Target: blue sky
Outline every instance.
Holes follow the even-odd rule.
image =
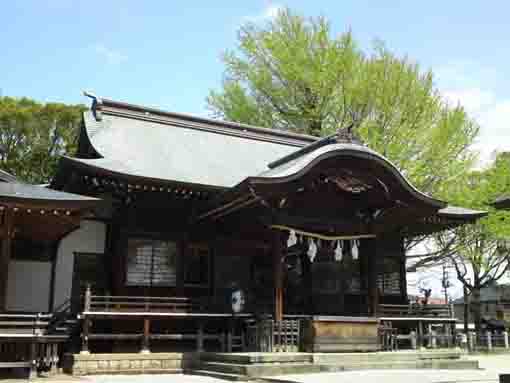
[[[510,50],[508,46],[510,35],[510,3],[505,1],[486,2],[470,0],[434,1],[303,0],[283,1],[254,0],[234,1],[189,1],[74,0],[20,0],[3,2],[0,15],[0,87],[3,95],[32,97],[42,101],[89,102],[80,94],[85,88],[102,96],[182,112],[206,115],[205,98],[209,90],[219,86],[223,68],[219,59],[222,51],[235,46],[237,27],[247,20],[262,22],[272,17],[278,7],[288,6],[305,15],[323,15],[329,18],[336,34],[351,28],[362,47],[369,48],[375,38],[384,40],[390,49],[417,61],[425,69],[431,68],[436,74],[436,83],[447,99],[456,102],[460,101],[483,127],[478,146],[485,161],[493,149],[510,149],[510,134],[506,124],[510,119]]]

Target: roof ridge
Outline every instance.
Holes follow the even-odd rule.
[[[92,94],[87,93],[86,95],[94,100],[91,107],[97,120],[101,120],[101,113],[115,112],[116,111],[129,116],[134,116],[148,118],[155,116],[165,118],[181,120],[192,123],[199,123],[213,125],[209,128],[227,129],[238,134],[251,134],[265,139],[274,138],[286,139],[295,144],[307,145],[320,139],[318,137],[275,129],[259,127],[235,122],[227,121],[187,114],[174,112],[165,111],[160,109],[122,102],[98,97]],[[220,130],[218,133],[226,133]]]

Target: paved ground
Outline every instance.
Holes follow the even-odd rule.
[[[288,375],[277,377],[279,379],[300,383],[326,383],[330,382],[347,383],[425,383],[475,382],[478,383],[488,382],[492,383],[499,382],[499,374],[504,373],[510,373],[510,354],[504,355],[468,357],[471,359],[479,359],[481,370],[434,370],[430,369],[422,370],[385,370],[353,371],[334,373],[295,375]]]
[[[499,382],[499,374],[504,373],[510,374],[510,354],[502,355],[469,357],[480,361],[481,370],[385,370],[355,371],[332,373],[293,375],[274,377],[285,382],[308,383],[327,383],[331,382],[340,383],[451,383],[455,382],[464,383],[494,383]],[[52,378],[38,378],[32,382],[37,383],[168,383],[225,383],[221,380],[207,377],[176,374],[174,375],[128,375],[106,376],[92,376],[80,378],[69,377],[64,375]],[[2,380],[2,383],[14,382],[18,383],[22,380],[9,380]]]

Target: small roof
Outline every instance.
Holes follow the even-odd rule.
[[[57,207],[65,207],[70,208],[75,207],[79,208],[96,206],[99,200],[95,198],[83,196],[75,194],[48,189],[42,186],[32,185],[15,182],[0,182],[0,204],[7,203],[41,205],[51,205]]]
[[[503,195],[499,197],[491,204],[495,207],[499,209],[510,209],[510,195]]]
[[[64,192],[49,189],[42,185],[33,185],[17,182],[15,178],[5,172],[0,172],[0,178],[4,181],[0,183],[0,205],[2,209],[8,208],[17,213],[13,216],[16,237],[43,241],[56,240],[80,226],[79,218],[92,209],[97,207],[101,200],[95,198]],[[50,214],[45,214],[47,210]]]
[[[440,217],[455,219],[463,219],[470,218],[477,219],[485,216],[489,213],[486,211],[474,210],[466,208],[450,205],[439,210],[437,214]]]
[[[0,182],[16,182],[17,180],[15,176],[5,171],[0,169]]]

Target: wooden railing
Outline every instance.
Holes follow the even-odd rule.
[[[32,373],[39,371],[48,371],[55,368],[59,361],[60,347],[69,338],[65,335],[54,335],[48,333],[48,327],[53,318],[52,314],[14,314],[0,313],[0,368],[29,368]]]
[[[91,289],[87,287],[84,297],[84,306],[80,318],[82,322],[82,351],[88,352],[89,348],[89,340],[136,340],[140,342],[142,351],[149,351],[151,340],[195,341],[197,351],[204,351],[204,341],[215,341],[223,351],[231,351],[234,347],[244,348],[243,337],[235,332],[240,320],[250,316],[246,314],[236,315],[229,313],[212,313],[205,310],[206,305],[200,300],[184,297],[122,296],[93,295]],[[124,319],[139,320],[141,324],[139,331],[123,331],[121,326],[115,326],[117,331],[91,332],[92,322],[101,320],[116,321]],[[179,330],[179,326],[175,327],[176,321],[185,321],[184,330]],[[206,326],[214,322],[214,326]]]
[[[454,318],[454,313],[453,306],[446,304],[410,304],[406,305],[386,304],[380,304],[378,307],[378,317],[405,317],[446,318]]]
[[[11,334],[38,335],[43,335],[46,331],[46,329],[53,315],[40,313],[36,314],[22,314],[0,313],[0,334],[3,336]]]
[[[203,305],[201,302],[184,297],[156,297],[126,296],[104,296],[90,295],[89,305],[85,304],[85,311],[94,312],[143,312],[148,311],[163,312],[198,312],[203,310]]]
[[[301,319],[285,319],[281,321],[275,321],[271,319],[260,319],[258,320],[250,320],[247,324],[247,350],[259,352],[297,352],[300,350],[301,336]]]

